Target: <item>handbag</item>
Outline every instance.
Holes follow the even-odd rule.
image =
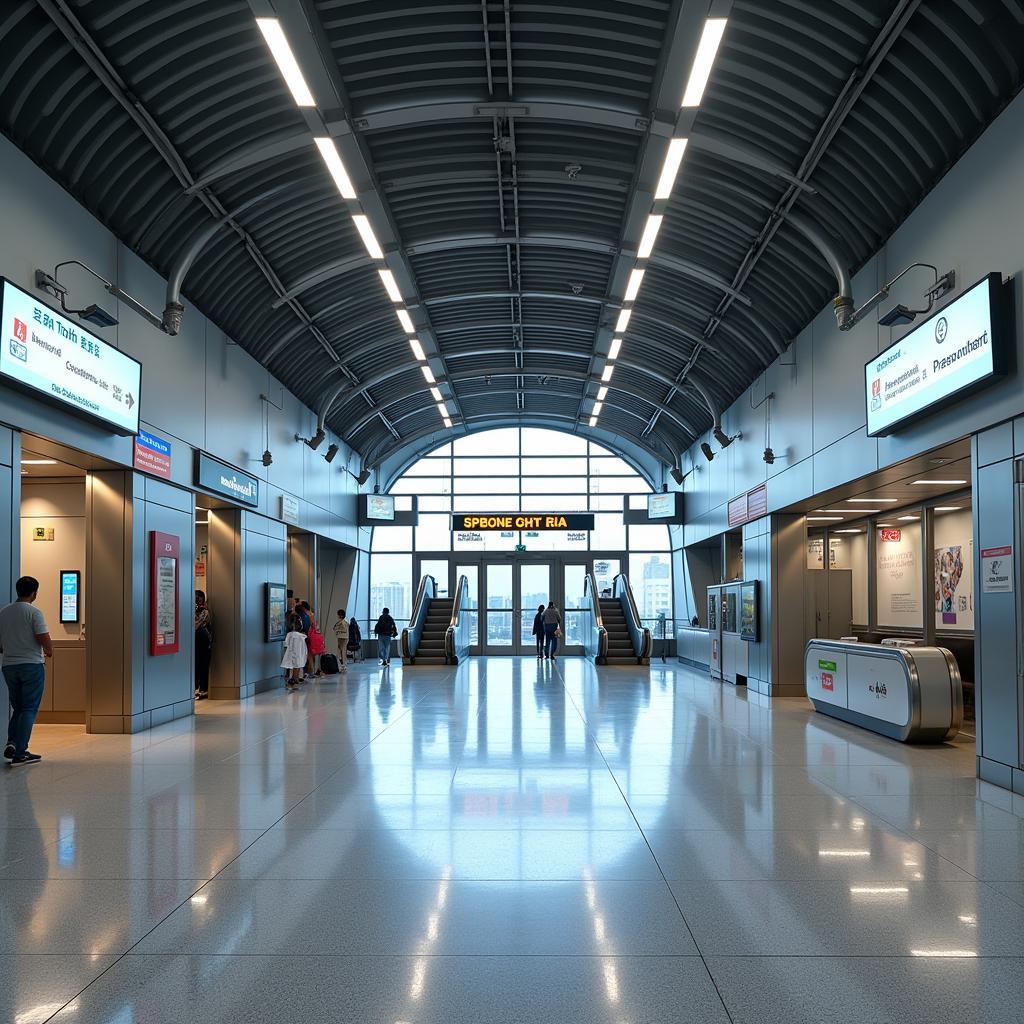
[[[324,638],[315,625],[312,625],[308,633],[309,653],[314,656],[324,654],[326,650]]]
[[[561,638],[562,636],[562,632],[560,627],[556,627],[554,634],[555,638]]]

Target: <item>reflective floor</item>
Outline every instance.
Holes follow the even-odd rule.
[[[765,701],[676,664],[598,669],[577,658],[541,666],[532,660],[475,659],[457,669],[392,667],[390,685],[371,664],[290,695],[277,691],[244,703],[204,703],[197,717],[132,737],[88,736],[74,727],[39,727],[33,746],[47,758],[39,765],[0,773],[0,1021],[100,1024],[270,1021],[479,1024],[483,1022],[678,1022],[1020,1022],[1024,1010],[1024,800],[974,780],[973,740],[939,748],[908,748],[814,714],[803,700]]]

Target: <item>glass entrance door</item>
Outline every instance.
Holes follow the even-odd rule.
[[[513,566],[509,561],[484,563],[485,594],[483,631],[482,635],[484,654],[513,654],[515,636],[514,625],[515,611],[513,579]]]
[[[518,605],[519,610],[517,635],[519,641],[518,650],[513,652],[522,655],[535,653],[535,638],[533,634],[533,623],[538,609],[542,604],[545,608],[550,600],[554,600],[561,609],[561,604],[552,588],[552,579],[553,575],[551,562],[521,562],[518,567],[519,580]]]

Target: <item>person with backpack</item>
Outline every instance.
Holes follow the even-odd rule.
[[[542,603],[538,608],[533,624],[532,634],[535,638],[537,659],[542,659],[544,656],[544,635],[543,620],[544,606]]]
[[[542,612],[542,618],[545,641],[545,659],[556,660],[556,653],[558,645],[558,639],[561,635],[561,615],[553,601],[549,601],[547,608]]]
[[[380,664],[387,668],[390,664],[390,651],[392,639],[397,636],[397,626],[393,618],[390,614],[389,609],[385,607],[374,628],[374,632],[378,640],[379,656]]]
[[[356,616],[354,615],[348,622],[349,630],[349,638],[347,644],[347,651],[349,656],[353,662],[357,662],[362,661],[362,642],[361,631]]]
[[[341,673],[347,672],[347,648],[349,640],[350,631],[345,609],[338,609],[337,618],[333,626],[333,631],[335,636]]]

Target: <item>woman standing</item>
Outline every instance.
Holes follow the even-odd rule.
[[[209,694],[209,675],[212,651],[212,614],[204,591],[196,590],[195,595],[195,699],[206,699]]]
[[[542,618],[545,642],[545,657],[555,661],[560,633],[561,618],[560,613],[552,600],[543,612]]]
[[[544,606],[542,603],[538,608],[533,624],[532,634],[535,638],[536,646],[536,654],[538,659],[542,659],[545,655],[544,646],[544,635],[543,620]]]

